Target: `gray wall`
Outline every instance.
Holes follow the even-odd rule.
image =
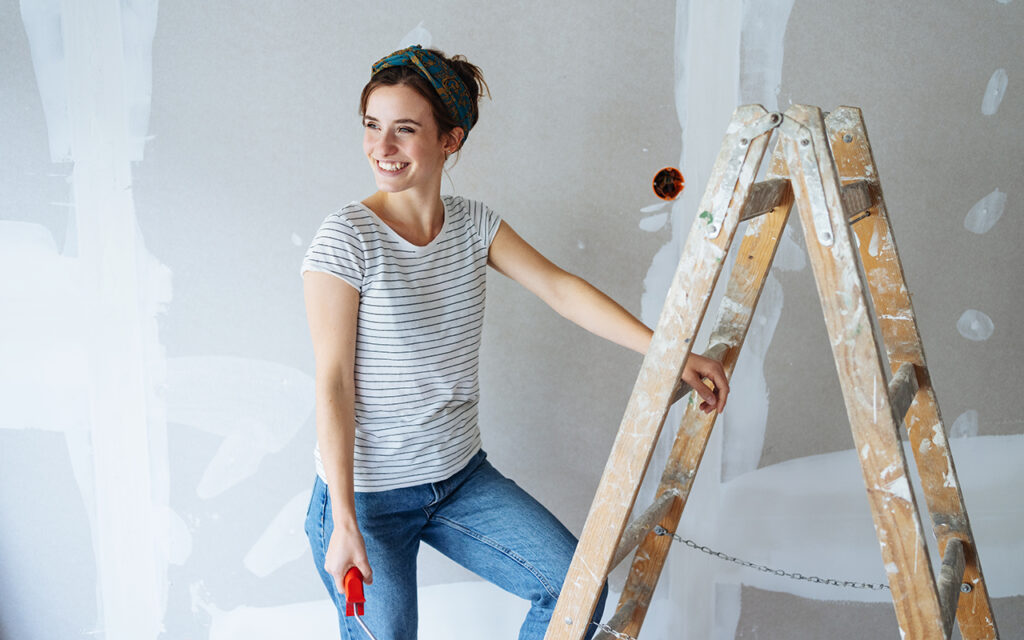
[[[275,2],[97,2],[85,7],[49,0],[0,3],[0,140],[0,603],[0,638],[329,638],[335,625],[300,529],[312,476],[312,365],[297,270],[303,251],[325,215],[374,188],[360,150],[357,96],[376,57],[415,40],[467,56],[482,67],[494,95],[443,190],[485,200],[537,248],[653,324],[732,109],[740,103],[854,105],[863,108],[937,389],[1004,638],[1024,624],[1020,498],[1024,429],[1012,363],[1021,358],[1019,253],[1024,152],[1020,2],[863,3],[662,1],[631,3],[313,3],[298,11]],[[874,581],[884,578],[812,278],[794,218],[734,381],[734,395],[706,456],[680,531],[724,551],[806,574]],[[482,431],[491,459],[579,532],[640,363],[640,357],[583,333],[506,279],[492,273],[483,352]],[[679,547],[672,554],[645,628],[647,637],[738,638],[895,637],[897,623],[884,594],[824,590],[746,572]],[[422,638],[512,637],[523,607],[427,548],[420,561]],[[654,172],[666,165],[680,166],[689,184],[679,201],[661,207],[648,188]],[[983,99],[998,68],[1008,77],[1003,100]],[[1001,205],[1003,214],[987,231],[964,219],[992,221]],[[442,613],[460,601],[458,618]]]

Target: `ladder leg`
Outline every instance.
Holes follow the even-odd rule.
[[[795,104],[787,112],[779,144],[785,146],[795,196],[805,234],[808,254],[814,272],[855,443],[862,468],[871,510],[903,637],[919,640],[938,640],[945,637],[937,588],[899,436],[898,423],[888,396],[887,377],[880,350],[880,342],[870,319],[871,302],[867,297],[867,288],[857,267],[857,258],[841,201],[838,175],[829,149],[820,109]]]
[[[719,309],[715,328],[710,338],[711,352],[719,345],[726,347],[721,361],[730,380],[758,301],[788,219],[793,202],[791,189],[787,186],[779,204],[769,213],[750,222],[740,244],[725,295]],[[717,414],[705,414],[691,401],[686,407],[656,495],[672,492],[677,496],[668,512],[658,524],[670,532],[676,531]],[[648,533],[635,555],[619,603],[619,611],[629,605],[631,613],[621,632],[635,637],[639,632],[672,544],[672,538]],[[783,155],[777,151],[772,160],[768,178],[784,177],[787,169]]]
[[[943,553],[952,539],[962,540],[966,567],[962,581],[971,589],[960,594],[957,618],[963,640],[990,640],[998,637],[987,590],[963,498],[924,354],[923,346],[890,223],[878,186],[877,204],[869,216],[852,226],[860,241],[859,248],[890,364],[894,370],[904,363],[914,364],[917,373],[919,389],[906,417],[908,432],[939,548]],[[841,106],[825,119],[829,137],[841,180],[879,180],[860,110]]]
[[[652,340],[633,391],[589,513],[579,543],[546,634],[545,640],[580,640],[586,631],[665,419],[685,361],[690,352],[726,254],[758,170],[771,130],[781,122],[777,114],[769,114],[759,105],[739,106],[732,118],[702,201],[700,215],[695,219]]]

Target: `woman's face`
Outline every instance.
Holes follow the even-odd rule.
[[[364,129],[363,147],[372,169],[378,189],[384,192],[398,192],[417,187],[427,187],[439,190],[442,171],[451,142],[451,136],[439,137],[438,128],[429,103],[415,90],[403,84],[377,87],[368,97],[363,121]]]

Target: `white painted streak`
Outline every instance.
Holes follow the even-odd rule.
[[[962,336],[973,341],[983,341],[988,339],[994,333],[994,323],[988,315],[981,311],[971,309],[967,309],[962,315],[957,323],[957,329]]]
[[[769,563],[808,575],[837,576],[850,580],[884,582],[885,572],[871,515],[865,504],[865,491],[857,452],[850,450],[795,459],[758,469],[724,485],[716,506],[720,514],[710,539],[693,539],[755,562]],[[956,466],[991,595],[1001,597],[1024,594],[1024,562],[1019,533],[1024,523],[1024,509],[1018,508],[1020,487],[1024,486],[1024,467],[1016,462],[1024,455],[1024,435],[963,438],[955,441]],[[829,588],[771,576],[718,561],[713,567],[718,581],[735,581],[755,587],[814,599],[889,602],[888,592]],[[910,491],[904,476],[901,483],[888,486],[899,498],[908,499]],[[689,607],[686,615],[695,615]]]
[[[258,577],[266,577],[282,566],[303,556],[308,550],[308,542],[303,529],[304,516],[309,502],[309,490],[304,490],[288,501],[246,555],[243,562],[247,569]]]
[[[641,213],[652,213],[660,211],[666,207],[668,203],[664,201],[657,203],[640,208]]]
[[[950,430],[950,438],[965,437],[973,437],[978,435],[979,431],[978,419],[979,415],[978,411],[974,410],[968,410],[961,414],[954,422]]]
[[[401,41],[398,47],[400,49],[408,47],[417,44],[421,45],[424,49],[432,46],[432,34],[424,27],[424,23],[422,20],[418,25],[409,32]]]
[[[155,2],[136,2],[127,11],[120,1],[58,3],[54,0],[21,4],[49,129],[51,159],[73,161],[72,185],[75,238],[83,300],[88,304],[79,317],[87,340],[78,345],[86,364],[88,447],[74,446],[79,436],[68,430],[69,448],[89,513],[96,560],[101,633],[108,640],[146,640],[158,637],[166,605],[171,518],[167,512],[168,480],[165,415],[157,390],[163,381],[163,356],[155,319],[170,300],[170,273],[147,253],[138,231],[131,190],[131,163],[141,145],[130,132],[133,122],[143,127],[145,118],[132,118],[148,99],[151,74],[147,59],[127,62],[126,53],[137,57],[150,47],[155,24]],[[91,477],[83,478],[83,469],[91,470]]]
[[[664,227],[668,220],[669,215],[666,211],[665,213],[660,213],[643,218],[638,225],[641,230],[648,232],[655,232],[660,230]]]
[[[994,71],[987,84],[982,102],[981,110],[983,115],[993,115],[997,112],[1008,85],[1008,75],[1005,69],[1000,68]]]
[[[216,496],[255,474],[264,457],[280,450],[298,434],[313,410],[313,379],[304,372],[282,364],[246,358],[218,357],[176,357],[168,361],[168,380],[166,394],[169,421],[223,436],[223,441],[207,467],[197,489],[198,496],[209,499]]]
[[[983,234],[991,230],[1003,215],[1007,200],[1007,194],[997,188],[973,205],[965,217],[964,222],[965,229],[977,234]]]

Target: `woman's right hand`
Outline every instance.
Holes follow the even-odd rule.
[[[336,524],[331,536],[325,558],[324,568],[334,579],[339,593],[344,593],[343,580],[345,575],[353,566],[358,568],[363,575],[365,583],[372,584],[373,577],[366,553],[364,541],[357,525],[344,525]]]

